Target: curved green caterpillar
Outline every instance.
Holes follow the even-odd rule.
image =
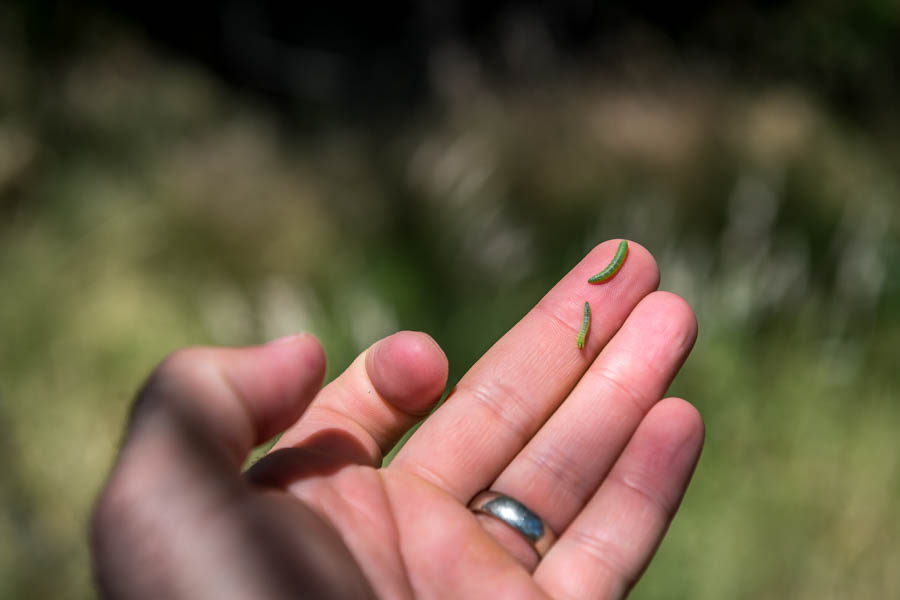
[[[599,283],[607,280],[610,278],[620,269],[624,262],[628,252],[628,246],[627,241],[623,240],[619,245],[615,255],[609,265],[597,274],[588,279],[588,283]]]
[[[577,347],[581,350],[584,346],[587,333],[590,325],[591,315],[590,307],[588,302],[585,302],[584,307],[584,315],[581,330],[580,330],[576,339]]]

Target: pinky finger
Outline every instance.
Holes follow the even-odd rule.
[[[615,465],[594,496],[541,562],[534,574],[536,582],[553,598],[608,599],[624,597],[638,579],[655,552],[673,517],[691,477],[702,447],[704,432],[702,419],[694,407],[684,400],[669,398],[658,403],[645,417]]]

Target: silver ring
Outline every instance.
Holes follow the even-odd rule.
[[[469,509],[474,512],[488,515],[502,521],[526,539],[534,548],[540,557],[544,556],[556,539],[554,532],[532,511],[520,502],[508,496],[492,491],[482,491],[469,504]]]

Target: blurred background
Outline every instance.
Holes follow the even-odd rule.
[[[364,347],[399,328],[429,331],[451,358],[451,384],[595,243],[620,236],[644,243],[660,261],[663,288],[684,296],[696,310],[701,328],[697,347],[670,392],[696,403],[707,421],[707,445],[683,507],[634,598],[900,598],[900,371],[896,357],[900,341],[900,6],[892,0],[756,2],[479,2],[472,0],[357,3],[337,0],[315,7],[243,0],[157,3],[145,10],[116,2],[61,3],[23,0],[0,3],[0,580],[1,598],[93,598],[85,536],[86,515],[115,453],[130,397],[164,354],[188,344],[249,344],[302,330],[315,332],[326,346],[332,378]]]

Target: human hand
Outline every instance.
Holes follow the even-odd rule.
[[[95,509],[92,527],[95,568],[101,589],[109,598],[419,598],[619,598],[625,596],[651,558],[680,502],[702,446],[703,424],[696,410],[681,399],[660,399],[694,343],[697,325],[688,304],[673,294],[655,291],[659,272],[649,252],[633,242],[625,266],[611,281],[595,287],[585,282],[612,257],[617,242],[606,242],[593,250],[471,368],[444,403],[411,438],[388,467],[379,469],[382,455],[436,402],[447,381],[447,362],[440,348],[424,333],[402,332],[379,341],[356,359],[344,373],[320,391],[324,370],[323,350],[311,336],[298,336],[263,346],[239,349],[193,348],[174,353],[155,371],[137,399],[122,452]],[[470,511],[466,504],[483,489],[496,490],[525,504],[560,537],[541,560],[525,539],[499,520]],[[285,430],[273,450],[243,476],[239,468],[253,446]],[[575,339],[586,299],[595,313],[584,350],[576,349]]]

